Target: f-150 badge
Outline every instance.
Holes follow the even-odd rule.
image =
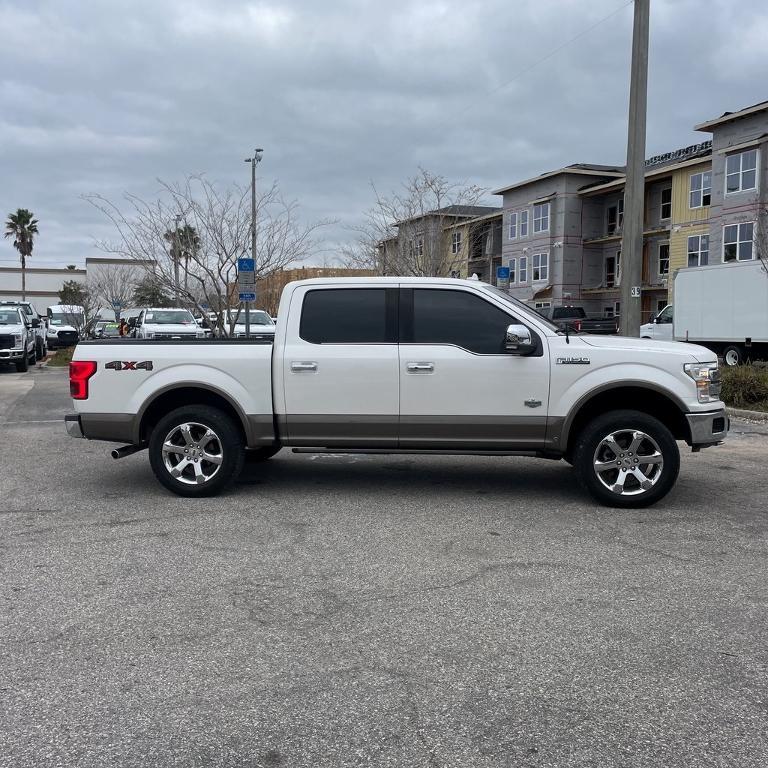
[[[558,357],[556,360],[556,364],[563,364],[586,365],[590,365],[590,359],[585,357]]]

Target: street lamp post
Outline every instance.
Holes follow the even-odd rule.
[[[180,307],[180,298],[179,267],[180,249],[179,226],[182,216],[178,214],[175,217],[174,242],[174,284],[176,305]]]
[[[254,150],[254,157],[245,159],[245,162],[251,163],[251,256],[254,262],[254,268],[255,270],[256,252],[256,166],[261,160],[263,149],[258,148]],[[246,338],[250,337],[250,302],[245,301],[245,314]],[[255,292],[255,282],[254,284],[254,294]]]

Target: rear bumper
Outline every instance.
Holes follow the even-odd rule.
[[[79,414],[68,414],[64,417],[67,434],[71,437],[76,438],[84,438]]]
[[[691,436],[690,444],[695,447],[705,447],[721,443],[726,437],[729,426],[729,420],[724,407],[718,410],[699,413],[686,413]]]

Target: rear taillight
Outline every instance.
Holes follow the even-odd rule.
[[[97,363],[93,361],[72,361],[69,365],[70,391],[71,397],[76,400],[84,400],[88,398],[88,381],[95,373],[97,369]]]
[[[580,333],[582,324],[581,325],[581,320],[575,320],[572,325],[575,332]]]

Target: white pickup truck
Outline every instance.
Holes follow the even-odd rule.
[[[654,344],[633,338],[567,335],[532,310],[492,286],[470,280],[394,277],[303,280],[286,285],[282,295],[274,340],[258,339],[85,341],[77,346],[69,374],[75,413],[66,417],[67,432],[75,437],[127,443],[111,453],[117,458],[147,447],[151,465],[161,484],[183,497],[217,494],[238,475],[247,456],[264,461],[286,446],[300,452],[421,453],[532,455],[571,462],[581,482],[600,502],[617,507],[642,507],[661,499],[675,483],[679,468],[678,440],[697,450],[723,441],[729,424],[720,396],[717,356],[703,347],[675,342]]]

